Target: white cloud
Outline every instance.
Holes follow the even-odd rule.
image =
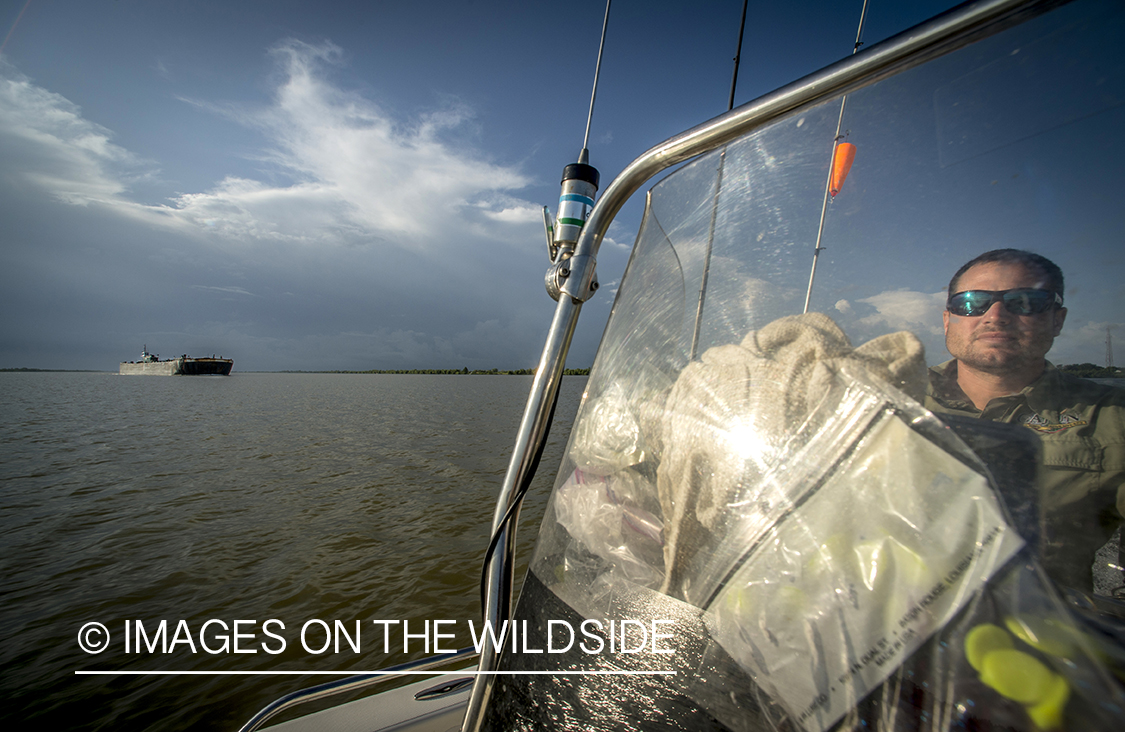
[[[934,335],[942,333],[940,314],[944,308],[946,292],[928,293],[902,289],[887,291],[857,301],[874,307],[876,312],[860,319],[861,324],[871,327],[886,328],[891,331],[906,330]]]
[[[341,239],[348,234],[363,235],[363,229],[351,221],[347,204],[331,186],[319,181],[285,187],[271,186],[258,181],[228,177],[206,193],[183,194],[176,199],[174,208],[142,209],[146,212],[165,214],[175,223],[188,225],[221,237],[236,240],[311,242]]]
[[[115,201],[127,189],[128,171],[140,162],[128,151],[112,143],[110,131],[83,118],[80,108],[61,96],[39,87],[0,60],[0,143],[3,147],[6,173],[48,191],[62,201],[78,205]]]
[[[834,306],[835,316],[848,333],[854,344],[859,344],[886,333],[908,331],[918,337],[924,345],[928,363],[935,364],[948,358],[944,342],[941,315],[945,302],[945,292],[926,293],[904,289],[884,291],[869,297],[852,300],[840,300]]]
[[[198,285],[190,286],[194,289],[216,292],[249,296],[254,296],[253,294],[243,288],[231,286],[225,287]]]
[[[263,110],[237,112],[237,120],[265,132],[272,144],[267,159],[299,182],[286,188],[230,179],[208,193],[181,197],[176,203],[183,215],[241,237],[252,231],[269,231],[269,236],[287,235],[293,230],[301,238],[337,239],[345,235],[383,237],[425,249],[440,247],[464,225],[482,221],[532,224],[531,205],[497,194],[526,186],[529,180],[517,170],[487,162],[479,156],[444,142],[441,135],[468,123],[473,115],[467,106],[454,102],[413,122],[392,120],[379,106],[357,94],[337,88],[324,79],[324,65],[338,63],[343,51],[329,43],[314,46],[290,39],[273,50],[286,77],[276,90],[274,104]],[[306,225],[272,226],[282,216],[279,207]]]
[[[142,162],[112,141],[110,131],[83,118],[79,108],[61,96],[38,87],[8,67],[0,69],[0,134],[17,141],[16,161],[24,179],[75,205],[102,204],[125,216],[206,236],[236,241],[283,242],[303,244],[384,242],[431,254],[456,246],[467,231],[496,241],[525,242],[540,220],[539,207],[509,195],[531,181],[516,168],[493,163],[443,138],[472,124],[472,109],[455,100],[414,120],[395,120],[372,101],[328,82],[326,68],[341,61],[343,51],[329,42],[316,46],[290,39],[272,49],[282,71],[272,104],[256,109],[195,101],[196,106],[221,114],[264,135],[262,161],[272,169],[267,180],[225,175],[207,190],[182,193],[165,205],[144,205],[128,197],[129,186]]]
[[[542,206],[538,206],[525,201],[505,197],[501,197],[487,202],[482,201],[477,205],[488,220],[506,223],[538,223],[542,227]]]

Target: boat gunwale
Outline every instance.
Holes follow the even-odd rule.
[[[374,674],[358,674],[322,684],[297,690],[279,698],[260,710],[240,728],[238,732],[253,732],[259,729],[269,720],[281,713],[297,706],[345,693],[360,691],[392,680],[439,668],[461,660],[470,660],[478,655],[474,648],[469,647],[439,657],[422,659],[393,666]],[[433,675],[438,676],[462,672],[457,670],[434,670]]]

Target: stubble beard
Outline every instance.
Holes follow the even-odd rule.
[[[1039,368],[1043,365],[1045,354],[1052,344],[1021,344],[1018,334],[1011,334],[1014,340],[1000,344],[990,344],[983,342],[975,334],[961,342],[951,342],[947,336],[947,348],[958,362],[971,369],[996,376],[1009,376]],[[996,332],[1007,333],[1004,329],[984,332]]]

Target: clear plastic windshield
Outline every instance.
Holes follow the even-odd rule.
[[[1120,180],[1125,166],[1125,11],[1115,2],[1077,2],[816,107],[800,110],[684,167],[655,186],[555,486],[530,571],[536,583],[581,617],[626,620],[643,605],[686,612],[703,637],[676,686],[725,729],[926,728],[1121,729],[1123,581],[1117,538],[1125,504],[1125,389],[1085,378],[1112,359],[1110,341],[1125,318]],[[985,252],[1005,248],[1033,251],[1056,263],[1065,275],[1065,290],[1023,261],[1021,282],[1006,262],[970,269],[972,290],[1050,289],[1065,301],[1043,312],[1019,312],[1029,301],[998,296],[986,316],[945,313],[949,282],[959,267]],[[1039,374],[1015,392],[978,405],[976,386],[959,378],[989,371],[967,352],[973,346],[1026,351],[1020,364],[1041,363]],[[833,159],[855,154],[846,175],[831,179]]]

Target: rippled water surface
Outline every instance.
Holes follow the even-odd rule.
[[[77,670],[345,670],[370,670],[424,655],[420,640],[404,656],[400,645],[387,655],[372,631],[371,619],[408,620],[419,630],[424,620],[456,619],[454,647],[471,645],[467,621],[479,617],[479,573],[493,510],[531,377],[482,376],[239,374],[229,377],[126,377],[102,373],[0,373],[0,634],[0,715],[6,729],[235,730],[258,709],[284,693],[327,680],[323,677],[231,676],[75,676]],[[565,378],[554,428],[520,523],[525,557],[529,550],[586,378]],[[300,627],[311,619],[364,624],[362,650],[311,654],[300,645]],[[193,634],[196,653],[183,638],[167,652],[125,652],[124,622],[140,620],[150,631],[166,619],[170,641],[181,618]],[[199,629],[210,619],[256,621],[239,627],[255,634],[239,646],[258,653],[209,653],[199,646]],[[93,620],[109,630],[109,647],[95,656],[79,650],[78,631]],[[261,633],[265,619],[284,621],[285,651],[274,655],[280,644]],[[213,624],[207,634],[210,648],[220,648],[221,625]],[[310,646],[323,643],[312,628]]]

